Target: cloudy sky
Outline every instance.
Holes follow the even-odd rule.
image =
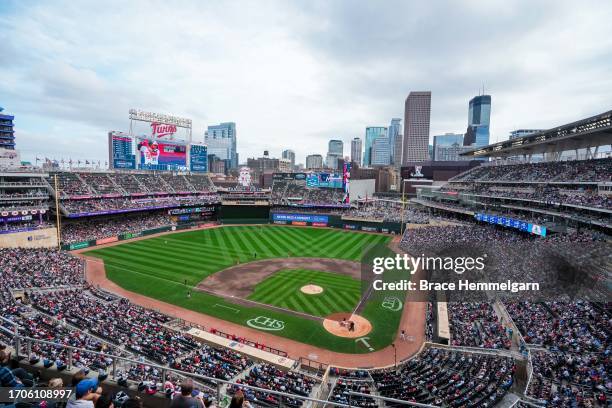
[[[107,156],[106,131],[129,129],[128,109],[132,107],[193,118],[195,140],[202,140],[205,126],[225,121],[236,121],[241,161],[268,149],[276,157],[285,148],[296,150],[298,163],[309,153],[325,153],[329,138],[351,139],[364,136],[366,126],[387,126],[392,117],[403,117],[404,100],[410,90],[432,90],[431,135],[466,131],[468,101],[483,86],[492,96],[492,141],[504,140],[514,128],[547,128],[612,109],[612,2],[608,1],[353,1],[197,1],[193,2],[141,1],[0,1],[0,105],[16,116],[17,143],[27,161],[39,156],[104,160]]]

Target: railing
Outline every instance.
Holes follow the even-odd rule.
[[[349,392],[349,404],[338,403],[305,396],[272,390],[197,374],[183,371],[147,362],[147,366],[158,369],[161,373],[162,383],[165,383],[167,376],[172,373],[180,377],[189,377],[198,382],[203,382],[204,386],[215,392],[220,401],[222,386],[233,386],[269,394],[279,397],[278,407],[284,407],[283,398],[338,407],[354,407],[350,403],[350,397],[367,397],[380,401],[411,406],[429,408],[437,408],[436,406],[374,395],[354,392]],[[135,365],[143,365],[143,360],[136,360],[126,357],[116,356],[80,348],[69,346],[59,343],[47,341],[19,335],[18,330],[18,324],[1,316],[0,319],[14,326],[14,332],[0,325],[0,331],[13,337],[13,345],[16,355],[20,354],[24,344],[28,357],[31,353],[33,343],[53,346],[56,350],[67,349],[67,369],[73,368],[73,355],[75,351],[102,356],[112,361],[112,369],[111,374],[113,378],[117,378],[117,367],[122,364]],[[214,384],[214,388],[205,384]]]

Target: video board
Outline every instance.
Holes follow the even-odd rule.
[[[321,188],[343,188],[343,179],[342,175],[334,173],[309,173],[306,177],[306,183],[308,187]]]
[[[165,141],[162,142],[155,139],[142,138],[137,140],[137,153],[139,156],[138,168],[150,170],[187,170],[186,161],[186,145]]]
[[[501,216],[491,215],[480,213],[475,213],[474,218],[478,221],[485,222],[491,224],[499,225],[520,230],[521,231],[526,232],[544,237],[546,237],[547,231],[546,227],[524,221],[506,217]]]

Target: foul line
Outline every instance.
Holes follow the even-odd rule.
[[[212,306],[215,307],[219,307],[228,309],[233,310],[236,314],[240,313],[240,310],[235,308],[234,308],[224,305],[216,303]]]

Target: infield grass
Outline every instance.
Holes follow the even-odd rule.
[[[348,276],[326,272],[298,269],[291,269],[277,272],[255,286],[254,292],[250,295],[248,299],[316,316],[324,317],[333,313],[344,312],[352,312],[359,301],[360,295],[361,282]],[[308,284],[316,285],[323,288],[323,292],[319,294],[306,294],[301,291],[301,287]]]

